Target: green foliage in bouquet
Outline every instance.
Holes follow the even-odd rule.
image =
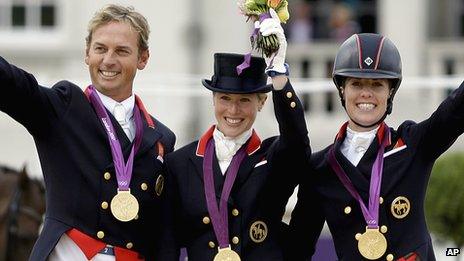
[[[287,0],[243,0],[238,3],[241,13],[248,17],[248,20],[252,20],[253,22],[258,21],[261,14],[268,13],[270,8],[274,9],[279,17],[281,23],[286,23],[289,18],[288,5]],[[279,47],[279,42],[276,35],[272,35],[264,37],[259,32],[256,38],[252,37],[251,40],[252,47],[259,50],[263,54],[267,57],[270,57],[274,53],[278,51]]]
[[[452,241],[456,247],[460,248],[464,247],[464,153],[454,153],[450,154],[446,154],[441,158],[437,162],[434,166],[429,183],[425,205],[426,210],[427,224],[430,229],[438,239]]]

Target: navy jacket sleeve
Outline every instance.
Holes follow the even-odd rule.
[[[270,171],[266,186],[262,194],[268,201],[274,202],[276,206],[285,206],[288,200],[305,171],[307,159],[310,157],[311,151],[309,143],[308,133],[305,120],[303,107],[289,80],[282,90],[272,92],[275,116],[279,125],[279,136],[272,144],[267,154],[267,160],[270,167]],[[285,209],[274,208],[270,207],[271,216],[282,216]]]
[[[295,188],[303,179],[308,173],[309,166],[308,161],[311,155],[308,133],[305,120],[303,107],[289,81],[286,85],[281,91],[273,91],[273,98],[275,115],[278,122],[280,135],[274,142],[268,154],[268,162],[270,165],[270,171],[267,185],[262,194],[266,201],[274,203],[269,204],[269,215],[281,220],[286,208],[280,208],[274,206],[286,206],[287,203]],[[280,238],[284,251],[285,260],[292,260],[292,256],[288,254],[298,239],[291,234],[288,226],[282,222],[281,227]]]
[[[40,86],[37,82],[34,76],[19,68],[10,64],[0,56],[0,90],[2,94],[0,97],[0,110],[8,114],[14,119],[26,127],[29,132],[34,135],[46,135],[53,126],[54,122],[62,117],[71,98],[71,90],[63,88],[63,84],[57,84],[58,87],[52,89]]]
[[[303,107],[289,80],[282,90],[272,92],[275,116],[279,125],[279,137],[275,140],[273,145],[268,153],[268,160],[277,171],[294,170],[286,173],[294,175],[286,175],[286,180],[292,181],[295,186],[300,176],[296,174],[301,173],[302,167],[306,165],[307,160],[310,156],[311,152],[307,129],[305,120]]]
[[[414,141],[418,143],[417,148],[428,158],[425,160],[435,160],[451,146],[454,142],[464,131],[464,82],[444,100],[433,114],[427,119],[417,124],[412,124],[408,122],[399,128],[399,132],[406,132],[406,136],[414,137]]]
[[[323,210],[322,200],[314,187],[315,185],[313,178],[315,170],[312,168],[308,168],[300,183],[297,196],[298,200],[293,210],[289,227],[289,238],[296,239],[287,245],[286,252],[286,260],[310,260],[316,249],[316,245],[325,222],[324,209]],[[321,153],[313,154],[311,161],[315,158],[321,157]]]

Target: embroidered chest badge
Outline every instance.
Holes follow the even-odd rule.
[[[260,243],[264,241],[266,238],[268,233],[268,229],[266,224],[262,221],[256,221],[251,224],[249,232],[249,235],[252,241],[256,243]]]
[[[391,204],[391,212],[394,217],[398,219],[401,219],[405,217],[409,214],[411,206],[410,202],[407,198],[403,196],[398,196],[400,197],[395,198]]]

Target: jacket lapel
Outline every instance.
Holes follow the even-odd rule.
[[[334,147],[335,157],[338,162],[358,192],[364,200],[368,198],[369,187],[370,181],[365,177],[362,174],[341,152],[340,148],[346,136],[346,132],[348,125],[347,121],[340,129],[336,136],[334,143]],[[332,172],[336,175],[333,169]],[[343,185],[340,180],[340,184]]]
[[[216,198],[219,203],[219,201],[222,193],[222,189],[224,184],[225,178],[226,177],[222,175],[216,155],[215,156],[215,152],[213,155],[213,174],[216,197]],[[191,162],[194,166],[195,172],[195,174],[201,181],[202,186],[204,186],[203,171],[203,163],[204,159],[203,155],[198,155],[196,152],[190,155],[190,157]],[[232,204],[233,202],[231,198],[229,198],[228,201],[229,204]],[[197,147],[198,149],[198,144]]]
[[[253,169],[255,164],[260,160],[257,151],[260,149],[261,141],[254,129],[250,138],[245,145],[247,154],[241,163],[233,186],[233,190],[240,187],[248,179]],[[203,159],[207,142],[212,138],[215,127],[213,124],[202,136],[198,142],[196,150],[194,155],[191,155],[191,160],[195,167],[196,173],[203,183]],[[214,152],[213,159],[213,172],[215,184],[216,196],[219,199],[221,195],[225,178],[220,169],[216,154]],[[228,200],[229,204],[233,203],[232,196]]]
[[[262,153],[258,153],[261,147],[261,140],[257,134],[253,129],[252,135],[245,145],[247,154],[241,163],[234,186],[237,189],[241,187],[246,181],[250,176],[253,171],[254,167],[261,159]]]
[[[408,175],[407,170],[410,164],[405,164],[405,162],[413,162],[413,155],[410,154],[410,150],[406,147],[403,151],[396,153],[401,153],[401,156],[398,157],[394,154],[384,158],[384,173],[382,181],[381,194],[387,194],[400,182],[404,175]],[[386,153],[387,152],[405,145],[407,146],[402,139],[398,137],[397,133],[392,133],[392,145],[386,149]]]
[[[352,164],[341,152],[340,147],[343,140],[339,140],[334,144],[335,154],[336,159],[356,189],[363,199],[368,198],[369,186],[370,183],[368,179],[366,179],[358,169],[354,166]],[[335,171],[334,174],[335,176]]]
[[[151,148],[156,145],[157,142],[161,139],[163,135],[156,128],[152,128],[148,126],[146,122],[143,120],[144,121],[143,126],[143,130],[142,141],[139,149],[136,155],[136,157],[143,154],[144,153]]]

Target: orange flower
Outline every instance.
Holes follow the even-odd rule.
[[[283,0],[268,0],[267,3],[267,5],[271,8],[275,9],[281,2]]]
[[[290,16],[288,9],[288,6],[287,1],[277,12],[278,15],[281,22],[282,23],[286,23]]]

